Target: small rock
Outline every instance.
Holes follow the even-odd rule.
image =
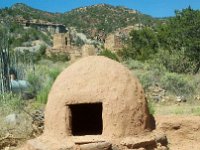
[[[135,138],[131,137],[132,138],[126,138],[122,141],[121,142],[120,144],[127,147],[127,148],[132,149],[136,149],[148,147],[156,147],[156,142],[154,138],[152,137],[139,137]]]
[[[161,135],[157,135],[155,138],[156,142],[162,144],[160,145],[165,146],[169,143],[168,142],[167,138],[165,134],[159,134]]]
[[[153,150],[167,150],[169,149],[165,146],[161,146],[163,145],[159,144],[156,146],[158,147]]]
[[[110,149],[115,150],[120,150],[120,148],[116,145],[112,144],[112,148]]]
[[[199,101],[200,99],[200,95],[196,95],[194,98],[194,99]]]
[[[177,96],[176,101],[179,102],[186,102],[187,101],[185,97],[183,96]]]
[[[160,95],[155,95],[157,96],[153,96],[153,100],[156,102],[160,102],[162,98],[161,97]]]
[[[111,148],[111,144],[107,142],[100,142],[96,143],[93,143],[80,145],[80,150],[109,150]]]
[[[21,96],[23,100],[29,100],[34,98],[35,97],[34,94],[26,92],[24,92],[24,94],[23,92]]]
[[[16,125],[20,123],[19,118],[20,117],[16,114],[11,114],[5,117],[5,122],[11,125]]]

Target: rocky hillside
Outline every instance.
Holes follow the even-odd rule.
[[[100,35],[98,34],[105,35],[116,30],[116,29],[126,27],[130,25],[141,24],[145,25],[146,26],[151,26],[155,25],[158,21],[157,19],[150,17],[152,16],[145,15],[137,11],[123,7],[115,7],[110,5],[102,4],[85,7],[75,9],[69,12],[63,13],[53,13],[47,12],[32,8],[24,4],[18,3],[9,8],[5,8],[0,10],[0,20],[4,18],[16,19],[17,18],[22,18],[30,20],[33,19],[43,20],[45,21],[57,23],[61,23],[67,26],[68,27],[74,27],[80,32],[84,33],[89,37],[94,37]]]
[[[110,5],[102,4],[100,5],[94,5],[92,6],[79,8],[63,14],[63,18],[62,22],[68,26],[71,26],[75,27],[88,35],[92,36],[92,37],[99,33],[103,34],[107,34],[116,30],[116,29],[126,27],[130,25],[141,24],[145,25],[150,26],[154,25],[156,23],[156,19],[152,18],[151,16],[145,15],[137,11],[133,10],[123,7],[115,7]]]
[[[41,10],[35,9],[24,4],[20,3],[16,3],[16,4],[8,8],[8,7],[5,8],[0,10],[0,19],[8,18],[10,19],[14,19],[23,18],[29,20],[35,19],[47,21],[52,22],[58,22],[60,21],[56,18],[59,18],[62,14],[57,13],[53,13],[47,12]]]

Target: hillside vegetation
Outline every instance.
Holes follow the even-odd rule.
[[[41,10],[35,9],[24,4],[20,3],[17,3],[13,5],[14,6],[4,8],[0,10],[0,15],[1,19],[7,18],[10,19],[15,19],[21,17],[28,20],[35,19],[40,19],[45,21],[54,22],[59,22],[59,17],[60,19],[61,14],[57,13],[53,13],[47,12]]]
[[[143,14],[137,11],[129,9],[124,7],[120,7],[120,6],[116,7],[109,5],[101,4],[103,5],[97,5],[81,8],[75,9],[71,11],[64,14],[63,17],[63,23],[68,26],[72,26],[75,27],[80,30],[80,31],[89,35],[97,33],[102,32],[105,34],[111,33],[112,32],[119,28],[121,28],[129,26],[129,25],[142,24],[146,26],[152,26],[159,20],[157,20],[150,16],[146,15]]]
[[[159,20],[147,15],[145,15],[137,11],[133,10],[123,7],[116,7],[109,5],[104,4],[91,6],[88,7],[78,8],[68,12],[62,13],[53,13],[47,12],[32,8],[24,4],[18,3],[9,8],[5,8],[0,10],[0,19],[7,18],[13,19],[21,17],[28,20],[32,19],[36,19],[41,20],[57,23],[61,23],[65,25],[67,26],[65,27],[74,27],[80,32],[84,33],[89,37],[94,37],[95,35],[102,34],[107,34],[112,32],[119,28],[127,27],[129,25],[142,24],[146,26],[152,26],[156,24],[156,23],[161,21]]]
[[[199,72],[200,66],[200,29],[199,31],[200,23],[200,10],[194,10],[189,7],[180,11],[176,11],[176,16],[167,20],[165,24],[159,25],[154,28],[144,28],[141,30],[134,30],[130,33],[130,37],[128,41],[127,40],[127,45],[120,53],[124,60],[129,58],[138,60],[144,62],[152,63],[158,67],[165,69],[171,72],[182,73],[191,73],[195,74]]]

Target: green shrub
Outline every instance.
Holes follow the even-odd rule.
[[[151,86],[156,85],[154,84],[158,84],[160,83],[160,79],[163,74],[162,72],[161,72],[157,69],[153,69],[151,70],[133,70],[134,75],[136,75],[141,83],[144,89],[146,90]]]
[[[125,65],[127,65],[129,69],[133,69],[134,74],[138,77],[144,89],[146,90],[151,86],[155,85],[156,84],[160,85],[164,89],[171,94],[176,95],[184,96],[188,98],[191,98],[193,94],[195,94],[197,93],[199,88],[200,82],[198,74],[196,76],[188,75],[173,73],[168,72],[163,66],[158,64],[159,65],[154,64],[152,61],[148,64],[146,63],[142,63],[139,61],[131,60],[127,60],[125,63]]]
[[[80,37],[76,37],[78,38],[74,41],[72,41],[74,45],[79,46],[80,47],[84,45],[85,43]]]
[[[153,59],[151,61],[152,64],[154,64],[154,66],[161,67],[161,66],[166,68],[167,70],[171,72],[182,73],[189,73],[193,71],[195,66],[189,59],[190,58],[185,57],[184,53],[186,52],[182,51],[175,51],[169,52],[171,51],[167,50],[160,49],[157,54],[155,54]]]
[[[166,74],[162,77],[160,83],[161,81],[161,86],[168,91],[173,94],[186,96],[194,94],[195,88],[195,87],[192,83],[190,78],[185,75],[182,75],[174,73],[164,73]]]
[[[60,53],[60,54],[51,53],[50,56],[47,57],[48,59],[54,62],[60,61],[65,62],[70,60],[70,57],[68,53],[62,53],[64,54]]]
[[[41,80],[40,82],[40,77],[35,74],[36,73],[31,72],[29,74],[28,72],[27,79],[28,81],[31,85],[31,92],[36,93],[36,91],[38,91],[41,87],[41,83],[40,85]]]
[[[45,45],[41,45],[39,51],[40,55],[42,55],[42,56],[46,54],[46,50],[47,46]]]
[[[49,73],[49,77],[50,77],[53,82],[59,74],[60,74],[61,70],[57,68],[54,68],[50,70]]]
[[[30,28],[29,28],[25,30],[21,27],[13,27],[12,29],[11,27],[12,36],[10,38],[10,47],[13,48],[21,46],[23,46],[23,43],[26,42],[30,42],[36,40],[41,40],[50,45],[52,45],[52,43],[50,39],[51,37],[48,35],[42,32],[37,30],[38,29]]]
[[[145,61],[152,58],[153,57],[156,52],[157,54],[158,46],[159,46],[157,37],[155,33],[152,29],[148,28],[144,28],[140,30],[132,30],[130,33],[130,37],[128,41],[127,42],[127,46],[121,51],[120,52],[120,56],[125,59],[129,58],[136,59],[141,61]]]
[[[158,79],[156,77],[154,72],[152,71],[135,71],[134,74],[138,77],[140,82],[141,82],[142,85],[145,90],[149,88],[148,87],[152,86],[153,85],[158,82]]]
[[[107,57],[116,61],[120,61],[119,60],[116,54],[110,51],[110,50],[104,49],[106,50],[101,51],[99,55],[102,56],[103,56]]]
[[[153,115],[155,114],[155,104],[151,101],[149,99],[148,104],[149,113]]]
[[[48,99],[48,95],[54,81],[61,71],[61,69],[57,68],[53,68],[51,69],[47,72],[46,73],[46,80],[43,81],[45,82],[42,86],[41,84],[41,88],[38,90],[36,98],[38,102],[45,104],[46,103]]]
[[[136,60],[130,59],[129,59],[124,62],[127,67],[131,70],[140,69],[144,69],[147,67],[145,66],[146,64]]]
[[[52,85],[52,83],[48,83],[50,84],[46,85],[46,87],[43,87],[43,89],[39,91],[36,98],[38,102],[43,103],[41,104],[46,104],[46,103],[48,99],[48,95]]]
[[[41,59],[46,57],[45,53],[46,55],[46,50],[47,46],[45,45],[41,45],[38,51],[33,54],[32,52],[28,52],[31,54],[28,54],[32,56],[33,63],[34,61],[35,63],[41,60]]]

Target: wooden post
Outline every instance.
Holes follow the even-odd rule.
[[[10,57],[8,41],[9,41],[9,33],[7,29],[5,28],[0,29],[2,30],[0,36],[0,68],[1,66],[0,71],[0,93],[2,93],[3,94],[11,91],[11,87],[9,71],[10,69]]]

